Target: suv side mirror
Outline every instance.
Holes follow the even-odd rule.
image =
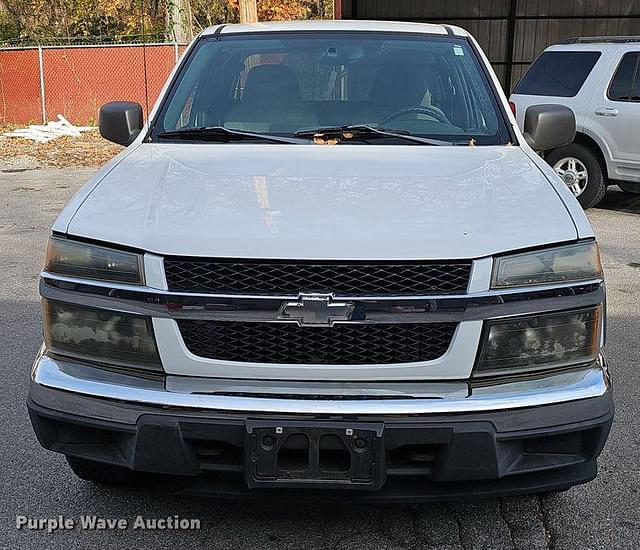
[[[576,131],[575,115],[571,109],[565,106],[556,104],[547,104],[545,105],[534,105],[527,108],[524,121],[524,137],[528,144],[536,151],[543,151],[569,144],[574,140]]]
[[[132,143],[140,132],[143,126],[143,112],[140,104],[131,102],[110,102],[105,104],[100,108],[99,119],[99,131],[102,137],[113,142],[126,146]]]

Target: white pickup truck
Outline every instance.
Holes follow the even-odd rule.
[[[136,472],[166,474],[179,491],[273,498],[284,495],[373,500],[428,500],[554,491],[592,480],[614,416],[610,380],[602,352],[605,329],[605,290],[597,243],[578,201],[536,151],[571,143],[576,129],[572,111],[559,105],[529,106],[521,133],[486,57],[467,31],[446,25],[345,21],[216,26],[201,33],[188,48],[145,123],[140,105],[123,101],[102,106],[100,133],[127,148],[97,173],[68,204],[53,226],[40,283],[44,315],[44,343],[32,369],[28,406],[35,432],[44,447],[64,454],[79,477],[100,482],[129,482]]]

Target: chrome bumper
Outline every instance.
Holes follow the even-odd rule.
[[[610,388],[609,376],[603,359],[582,368],[548,374],[499,380],[410,383],[357,383],[250,381],[172,376],[152,378],[117,372],[82,363],[55,359],[41,352],[33,365],[30,396],[38,405],[58,410],[91,415],[91,411],[83,409],[84,404],[101,402],[108,406],[110,415],[120,407],[133,406],[137,409],[201,411],[318,415],[398,416],[501,411],[569,402],[603,396]]]

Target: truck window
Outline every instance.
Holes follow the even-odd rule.
[[[466,39],[450,36],[417,36],[391,33],[372,34],[319,32],[307,33],[257,33],[246,36],[231,35],[216,39],[202,38],[174,83],[167,100],[155,122],[153,135],[178,129],[218,126],[241,131],[276,134],[286,136],[307,128],[359,125],[389,128],[418,136],[458,142],[474,141],[478,145],[504,144],[510,140],[499,105],[474,51]]]
[[[548,51],[537,58],[516,86],[514,92],[516,94],[547,96],[574,97],[579,91],[601,54],[597,52],[577,51]]]
[[[616,101],[640,101],[640,77],[639,73],[640,57],[640,53],[634,52],[629,52],[624,55],[611,81],[608,92],[609,99]]]

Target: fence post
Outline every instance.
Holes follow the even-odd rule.
[[[179,58],[179,53],[178,44],[177,40],[174,40],[174,45],[175,61],[177,65]]]
[[[42,113],[42,120],[43,124],[47,123],[46,107],[45,98],[45,87],[44,74],[43,53],[43,49],[39,44],[38,47],[39,67],[40,83],[41,107]]]

